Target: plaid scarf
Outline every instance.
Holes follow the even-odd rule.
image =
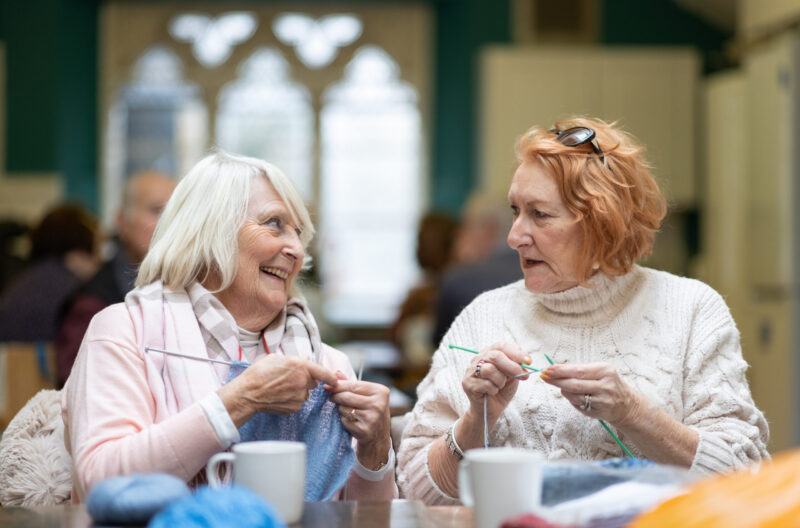
[[[144,360],[148,375],[148,382],[156,404],[156,423],[179,412],[220,387],[229,377],[229,366],[207,361],[209,359],[238,360],[239,343],[237,323],[222,303],[200,284],[194,283],[187,290],[173,291],[156,282],[134,289],[124,299],[133,322],[139,353]],[[322,352],[322,343],[314,318],[301,298],[291,298],[284,309],[263,332],[271,352],[303,357],[320,364]],[[145,347],[153,347],[192,356],[187,358],[147,351]]]
[[[275,318],[263,331],[264,340],[269,348],[269,353],[278,353],[288,356],[296,356],[319,363],[322,346],[319,330],[313,317],[302,298],[294,297],[288,300],[287,304]],[[233,361],[239,360],[239,331],[235,321],[223,304],[210,292],[197,282],[189,287],[187,293],[200,326],[200,330],[207,349],[209,358]],[[257,356],[267,352],[263,347],[263,343],[259,343],[259,352]]]

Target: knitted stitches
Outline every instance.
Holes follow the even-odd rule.
[[[328,500],[344,485],[355,462],[355,453],[351,444],[351,435],[342,425],[337,405],[329,399],[330,395],[320,382],[310,393],[309,398],[298,412],[282,415],[259,412],[238,429],[242,441],[276,440],[299,441],[306,444],[306,471],[304,500],[309,501],[317,501]],[[230,380],[243,372],[248,364],[237,364],[231,367]]]
[[[742,358],[738,332],[723,299],[704,283],[636,266],[628,275],[611,279],[598,274],[588,285],[553,294],[533,294],[525,290],[523,280],[483,294],[467,307],[450,327],[433,359],[431,370],[418,388],[419,400],[405,429],[398,459],[398,483],[406,497],[421,499],[429,504],[455,502],[438,489],[427,468],[427,451],[432,442],[443,435],[452,422],[467,411],[469,403],[460,385],[472,357],[446,346],[453,343],[481,350],[497,342],[517,343],[532,359],[533,366],[546,367],[545,352],[557,362],[583,363],[608,362],[616,368],[621,377],[667,413],[699,433],[699,443],[691,470],[703,473],[728,470],[766,457],[767,425],[762,413],[754,406],[745,377],[746,364]],[[621,450],[598,422],[581,415],[561,395],[559,390],[534,378],[520,384],[516,394],[490,433],[490,445],[520,446],[541,452],[550,460],[599,460],[622,456]],[[641,452],[621,434],[621,440],[639,457]]]

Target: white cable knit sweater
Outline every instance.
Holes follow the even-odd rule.
[[[418,401],[405,428],[398,458],[398,482],[404,496],[435,505],[456,502],[438,489],[428,470],[428,451],[433,441],[445,434],[450,425],[469,408],[460,383],[473,355],[447,347],[451,343],[479,350],[501,341],[517,343],[537,367],[547,367],[545,352],[557,362],[583,363],[607,362],[613,365],[623,379],[676,419],[699,433],[699,442],[691,469],[700,473],[722,472],[767,457],[768,426],[763,415],[754,405],[745,376],[747,365],[742,357],[738,331],[724,301],[713,289],[698,281],[636,266],[626,276],[610,279],[599,274],[590,281],[590,288],[578,287],[555,294],[531,294],[520,281],[483,294],[464,309],[444,337],[425,379],[418,386]],[[542,452],[548,460],[570,459],[595,460],[624,456],[623,452],[598,422],[581,414],[562,397],[558,389],[534,377],[524,381],[490,433],[490,446],[520,446]],[[637,457],[642,453],[623,434],[621,439]]]

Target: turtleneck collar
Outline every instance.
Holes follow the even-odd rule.
[[[587,282],[587,286],[577,286],[559,293],[530,293],[534,300],[548,313],[557,318],[565,318],[580,326],[579,321],[591,325],[612,319],[627,305],[640,282],[643,278],[643,271],[639,266],[635,266],[630,273],[619,277],[608,277],[599,272]]]

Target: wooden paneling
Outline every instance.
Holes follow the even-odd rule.
[[[10,421],[29,399],[42,389],[54,389],[55,361],[54,350],[51,344],[44,345],[47,377],[44,377],[38,361],[36,344],[30,343],[5,343],[0,345],[0,430],[5,429]]]

